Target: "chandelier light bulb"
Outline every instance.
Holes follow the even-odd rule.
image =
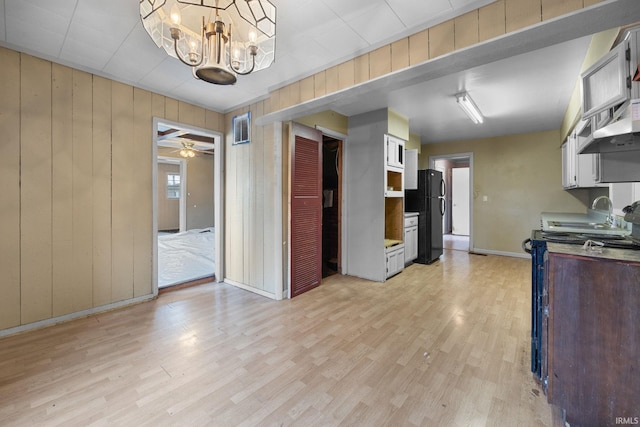
[[[178,27],[181,23],[181,16],[180,11],[177,4],[174,4],[171,9],[170,14],[170,18],[172,23],[174,27]]]
[[[249,35],[249,40],[251,45],[255,45],[257,39],[257,35],[255,31],[251,30],[248,35]]]

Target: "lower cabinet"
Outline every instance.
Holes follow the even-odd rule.
[[[548,402],[557,405],[565,411],[567,422],[573,426],[614,426],[631,417],[634,425],[640,413],[640,312],[640,261],[630,261],[638,258],[628,255],[623,259],[598,258],[548,251],[545,255],[545,274],[543,298],[542,353],[542,379]]]
[[[399,244],[386,248],[386,277],[388,278],[402,271],[404,267],[405,248],[404,244]]]
[[[405,257],[404,261],[406,265],[418,258],[418,229],[417,225],[408,227],[405,225],[404,231],[405,253]],[[405,222],[406,225],[406,219]]]

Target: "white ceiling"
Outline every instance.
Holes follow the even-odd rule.
[[[272,90],[358,55],[491,2],[484,0],[271,0],[277,8],[277,40],[276,61],[270,68],[247,76],[239,76],[236,86],[216,86],[193,79],[190,69],[158,48],[144,30],[139,17],[138,2],[131,0],[0,0],[0,45],[218,111],[226,112],[266,96]],[[488,54],[485,61],[470,61],[468,68],[458,59],[451,71],[414,77],[404,83],[380,84],[369,89],[360,88],[355,96],[340,95],[343,99],[327,98],[328,105],[315,104],[315,109],[332,109],[348,115],[388,106],[410,118],[411,131],[420,134],[425,142],[437,142],[558,128],[577,78],[589,41],[589,28],[574,31],[580,38],[565,34],[558,38],[569,42],[537,50],[531,45],[522,54],[507,59]],[[595,26],[589,26],[595,31],[640,19],[640,3],[635,0],[610,0],[605,2],[606,12]],[[456,106],[453,95],[463,88],[469,92],[487,118],[484,126],[473,125]],[[618,4],[622,12],[613,13],[613,4]]]

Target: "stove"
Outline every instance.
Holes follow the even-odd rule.
[[[640,250],[640,201],[637,206],[638,223],[633,223],[632,235],[628,237],[611,235],[533,230],[530,237],[522,242],[522,249],[531,255],[532,261],[532,283],[531,352],[531,370],[536,380],[541,382],[542,350],[543,300],[544,266],[544,254],[547,249],[547,242],[579,245],[583,245],[588,240],[602,242],[604,247],[636,250]]]

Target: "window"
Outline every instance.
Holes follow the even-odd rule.
[[[181,178],[179,174],[171,173],[167,173],[167,199],[179,199],[180,197]]]
[[[250,112],[247,112],[241,115],[233,117],[233,145],[240,144],[249,143],[250,139]]]

